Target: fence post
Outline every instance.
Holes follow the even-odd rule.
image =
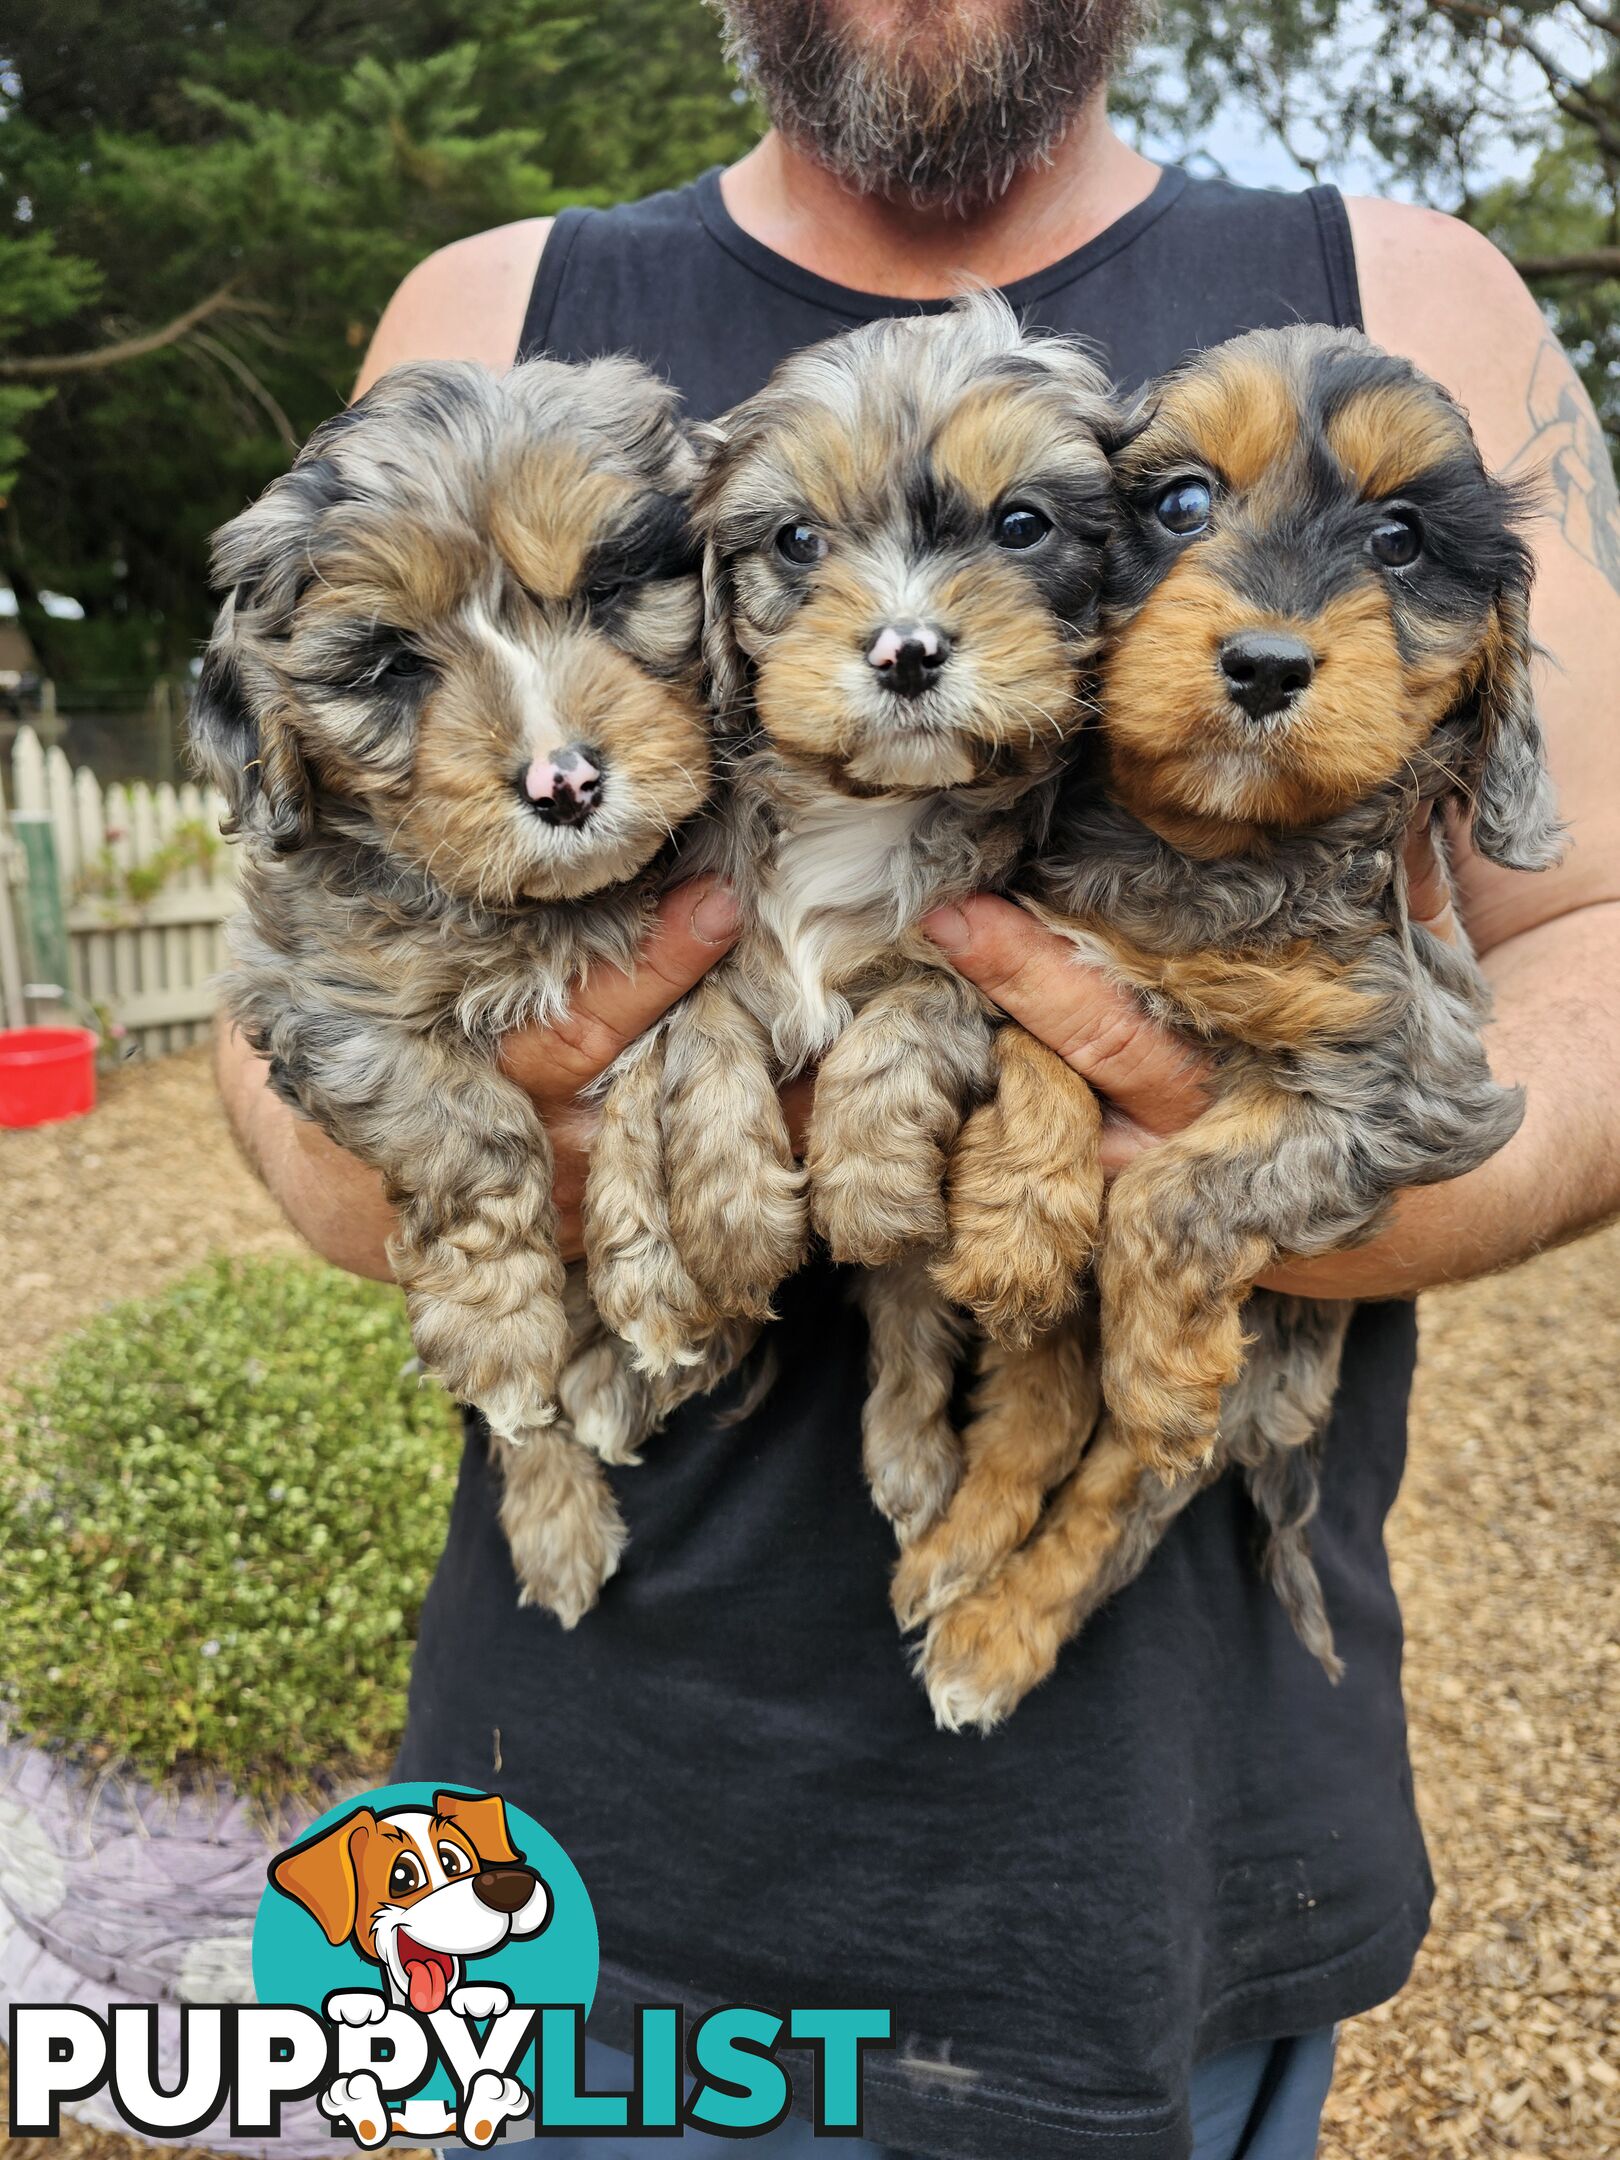
[[[24,986],[25,996],[33,1003],[66,1003],[70,993],[69,959],[65,917],[52,821],[48,812],[14,812],[11,825],[22,849],[25,866],[25,902],[31,978]]]
[[[14,901],[14,889],[21,884],[21,847],[11,839],[7,815],[4,773],[0,770],[0,1025],[13,1028],[27,1025],[28,1014],[23,991],[23,972]]]

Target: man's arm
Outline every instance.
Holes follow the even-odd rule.
[[[1464,849],[1456,865],[1460,906],[1496,996],[1488,1047],[1497,1077],[1528,1087],[1526,1122],[1511,1144],[1470,1177],[1402,1194],[1390,1224],[1367,1246],[1276,1271],[1267,1285],[1317,1296],[1398,1296],[1506,1266],[1620,1213],[1620,741],[1612,716],[1620,673],[1620,514],[1602,433],[1585,393],[1518,278],[1487,241],[1452,220],[1402,206],[1361,201],[1350,205],[1369,335],[1410,357],[1462,399],[1491,467],[1515,475],[1546,471],[1548,513],[1537,522],[1536,634],[1547,654],[1538,688],[1550,760],[1573,845],[1561,867],[1532,877],[1498,870]],[[1189,1123],[1203,1102],[1197,1074],[1177,1045],[1100,977],[1073,964],[1065,944],[1004,903],[984,898],[944,925],[954,963],[1090,1080],[1108,1100],[1109,1167]]]
[[[593,974],[588,994],[555,1028],[521,1030],[507,1037],[501,1062],[533,1100],[552,1138],[561,1249],[566,1259],[580,1254],[580,1218],[592,1118],[576,1101],[581,1090],[716,962],[735,936],[735,905],[722,889],[700,882],[670,893],[632,975],[605,968]],[[394,1221],[378,1176],[288,1107],[268,1086],[268,1069],[235,1029],[222,1022],[216,1036],[216,1072],[228,1120],[249,1161],[291,1223],[325,1259],[356,1274],[387,1280],[391,1273],[385,1245]],[[357,383],[357,396],[388,369],[414,359],[473,359],[500,371],[511,365],[549,221],[534,218],[452,244],[424,262],[403,281],[379,323]]]

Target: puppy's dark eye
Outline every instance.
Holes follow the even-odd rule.
[[[441,1841],[437,1848],[438,1857],[447,1877],[452,1879],[471,1871],[471,1862],[468,1856],[461,1848],[446,1841]]]
[[[1368,548],[1374,559],[1385,567],[1399,568],[1411,565],[1422,551],[1423,535],[1421,520],[1414,510],[1402,508],[1383,513],[1368,537]]]
[[[995,520],[994,539],[1000,547],[1023,551],[1036,545],[1052,530],[1052,520],[1042,511],[1030,505],[1012,505],[1001,511]]]
[[[1174,482],[1162,490],[1154,504],[1156,518],[1167,530],[1179,536],[1187,536],[1203,531],[1209,523],[1212,505],[1212,491],[1206,480],[1186,478]]]
[[[429,672],[429,662],[422,654],[409,647],[401,646],[391,653],[378,671],[378,680],[390,682],[402,682],[416,679]]]
[[[828,544],[825,537],[812,526],[802,522],[795,522],[783,526],[776,535],[775,543],[778,553],[787,561],[797,566],[809,566],[825,558]]]
[[[604,580],[585,587],[583,596],[588,606],[599,609],[606,608],[619,599],[626,589],[627,580]]]
[[[420,1865],[412,1855],[402,1855],[393,1863],[388,1880],[388,1892],[391,1897],[397,1898],[408,1895],[420,1888],[425,1879]]]

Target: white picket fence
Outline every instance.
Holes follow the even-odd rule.
[[[122,889],[122,874],[155,862],[170,843],[200,829],[217,837],[225,804],[217,792],[196,787],[115,783],[104,790],[91,770],[72,768],[60,747],[47,750],[26,726],[15,739],[9,789],[0,786],[0,842],[5,838],[6,810],[49,815],[68,934],[69,990],[81,1007],[101,1012],[147,1055],[174,1051],[206,1036],[214,1006],[211,979],[225,963],[223,924],[236,909],[236,850],[220,841],[208,862],[183,861],[165,876],[159,890],[137,902]],[[0,846],[0,998],[9,1009],[20,991],[18,951],[26,951],[26,894],[5,875],[8,860],[16,879],[20,849]],[[8,1025],[45,1015],[6,1010]]]

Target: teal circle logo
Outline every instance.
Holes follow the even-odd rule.
[[[598,1979],[599,1945],[594,1911],[583,1881],[562,1846],[529,1814],[486,1791],[415,1782],[383,1786],[331,1808],[272,1862],[252,1934],[252,1975],[259,2003],[296,2005],[320,2013],[333,1993],[370,1993],[425,2016],[456,2008],[463,1991],[504,1988],[514,2006],[575,2005],[588,2015]],[[419,2092],[425,2100],[453,2099],[454,2086],[441,2063]]]

